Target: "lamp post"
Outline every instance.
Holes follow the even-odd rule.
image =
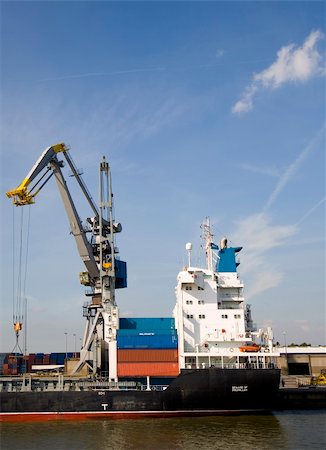
[[[65,346],[66,360],[67,358],[67,346],[68,340],[67,339],[68,333],[67,332],[63,333],[65,334]]]
[[[283,331],[284,342],[285,352],[286,363],[287,373],[288,371],[288,359],[287,348],[286,333],[287,332]]]
[[[75,333],[73,334],[74,338],[74,356],[76,359],[76,334]]]
[[[287,332],[283,331],[284,340],[284,344],[286,357],[287,357],[287,344],[286,337],[286,333]]]

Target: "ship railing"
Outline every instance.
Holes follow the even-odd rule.
[[[0,385],[0,392],[27,391],[79,391],[95,390],[99,391],[108,390],[133,390],[140,389],[140,384],[134,381],[121,381],[117,382],[103,381],[81,381],[69,379],[70,380],[63,380],[63,383],[56,382],[52,380],[43,381],[35,380],[31,380],[31,384],[25,385],[23,378],[15,380],[12,377],[5,380],[1,380]]]
[[[277,368],[276,364],[272,363],[265,363],[267,364],[259,363],[239,363],[233,362],[235,363],[217,363],[213,364],[209,367],[208,364],[203,365],[201,364],[197,365],[194,363],[190,364],[186,364],[186,369],[192,370],[197,369],[217,368],[220,369],[266,369]]]
[[[137,383],[133,381],[114,382],[110,381],[83,381],[85,382],[80,382],[76,383],[76,386],[85,390],[102,390],[106,389],[117,390],[121,390],[136,389],[137,387]]]
[[[168,385],[150,385],[149,389],[147,385],[142,385],[141,388],[142,391],[150,391],[148,390],[155,391],[163,391],[167,389]]]

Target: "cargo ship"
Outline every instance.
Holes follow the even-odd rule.
[[[273,334],[271,328],[257,330],[252,320],[250,307],[243,298],[243,284],[238,275],[238,255],[242,247],[229,247],[226,237],[218,245],[214,243],[209,218],[201,225],[205,259],[204,268],[192,264],[192,243],[186,245],[188,263],[177,275],[176,301],[172,317],[158,318],[120,318],[115,295],[116,290],[127,286],[126,262],[120,261],[114,235],[122,230],[121,224],[114,221],[110,169],[104,158],[100,165],[99,176],[100,192],[99,207],[95,204],[72,161],[64,143],[46,149],[19,187],[7,193],[17,207],[33,203],[37,192],[28,186],[45,169],[52,171],[57,181],[80,256],[87,270],[80,273],[80,283],[87,287],[86,295],[90,299],[83,305],[83,315],[86,320],[83,342],[77,358],[65,358],[64,364],[45,364],[41,367],[30,365],[30,372],[14,376],[7,374],[0,378],[0,421],[67,419],[98,417],[116,418],[194,416],[225,414],[258,413],[270,411],[275,404],[279,388],[280,372],[276,364],[277,353],[273,346]],[[94,213],[94,217],[86,219],[87,226],[81,223],[62,172],[62,162],[58,160],[59,152],[63,154]],[[22,324],[14,322],[14,330],[22,329]],[[45,360],[51,362],[51,354]]]

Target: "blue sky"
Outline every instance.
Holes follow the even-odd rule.
[[[71,146],[71,155],[78,167],[83,169],[85,182],[96,199],[98,190],[98,166],[102,156],[107,155],[112,171],[116,219],[122,223],[123,231],[118,237],[121,258],[128,263],[128,289],[116,292],[121,316],[171,316],[174,303],[174,289],[177,274],[186,260],[185,242],[194,242],[193,262],[200,261],[200,222],[209,215],[217,242],[225,234],[233,245],[242,245],[240,272],[255,321],[259,326],[272,325],[276,340],[291,342],[325,343],[325,2],[20,2],[1,2],[1,27],[1,304],[0,351],[11,351],[16,341],[12,327],[13,296],[13,213],[17,229],[20,211],[14,210],[4,192],[19,185],[45,147],[62,141]],[[73,334],[81,338],[84,324],[82,316],[83,288],[79,285],[78,272],[83,270],[54,180],[50,180],[32,207],[26,285],[28,308],[28,351],[64,351],[67,331],[69,349],[73,350]],[[91,213],[68,177],[80,216],[84,219]]]

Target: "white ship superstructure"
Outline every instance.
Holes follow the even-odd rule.
[[[257,331],[251,319],[250,305],[246,305],[243,295],[243,284],[237,272],[238,261],[237,255],[243,247],[228,247],[226,238],[222,239],[219,246],[213,243],[209,221],[207,218],[202,226],[205,245],[207,268],[195,267],[191,265],[191,243],[187,244],[186,248],[188,252],[188,265],[178,274],[176,292],[176,305],[173,313],[178,334],[179,361],[180,369],[216,367],[227,368],[266,368],[278,354],[273,351],[273,337],[271,329]],[[260,342],[256,343],[257,338]]]

